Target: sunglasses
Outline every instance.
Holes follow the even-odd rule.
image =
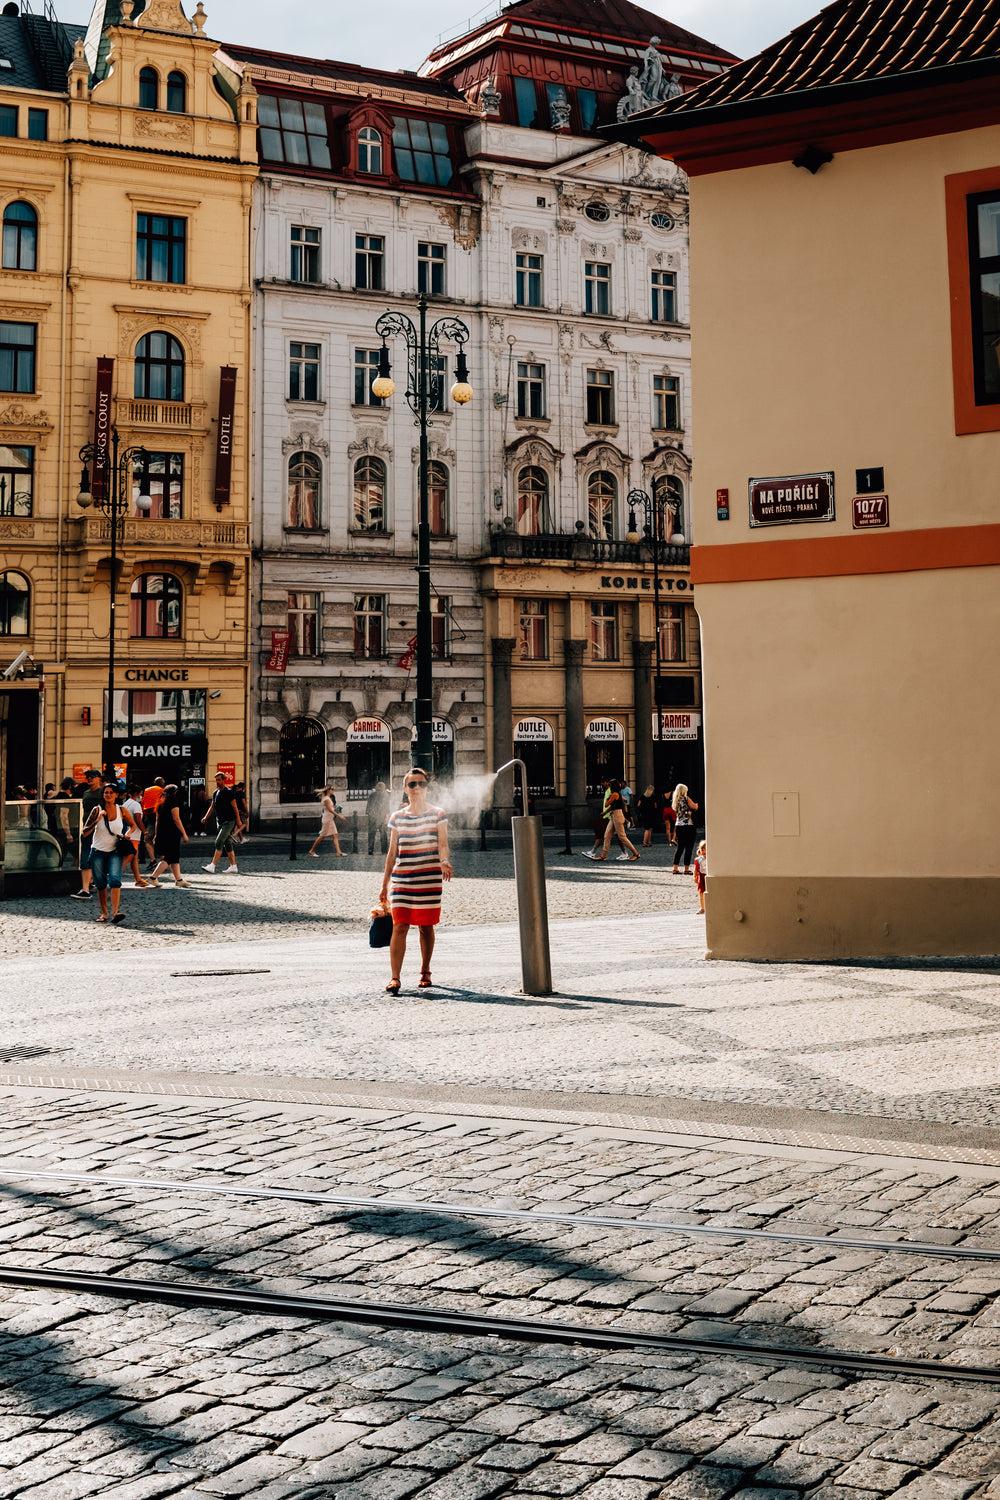
[[[420,780],[416,780],[406,781],[403,785],[407,788],[413,788],[425,786],[427,785],[427,781],[422,779]]]

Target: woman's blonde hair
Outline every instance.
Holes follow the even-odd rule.
[[[649,797],[654,795],[654,786],[651,784],[645,788],[643,795],[645,797]]]
[[[688,789],[687,785],[683,784],[678,784],[675,789],[671,800],[671,804],[675,812],[678,810],[679,802],[681,798],[686,796]]]
[[[706,840],[701,840],[698,845],[696,851],[699,855],[706,852]]]

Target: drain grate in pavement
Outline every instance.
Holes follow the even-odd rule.
[[[238,969],[202,970],[188,971],[172,971],[170,977],[208,977],[268,973],[272,971],[268,968],[240,968]]]
[[[46,1047],[14,1046],[0,1046],[0,1062],[10,1062],[30,1059],[63,1051],[67,1049],[54,1049]]]

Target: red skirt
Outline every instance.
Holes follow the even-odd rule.
[[[394,904],[391,908],[394,922],[401,925],[434,926],[439,924],[441,911],[440,907],[415,909]]]

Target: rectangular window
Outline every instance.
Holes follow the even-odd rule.
[[[591,603],[591,660],[596,661],[617,661],[619,656],[618,637],[618,607],[616,603],[595,602]]]
[[[542,307],[542,280],[543,256],[518,252],[516,255],[515,302],[517,306]]]
[[[186,277],[186,237],[187,219],[180,217],[140,213],[137,218],[136,261],[136,279],[173,284],[184,284]]]
[[[576,91],[581,126],[584,134],[590,134],[596,129],[598,118],[598,102],[596,90],[581,88]]]
[[[587,261],[585,265],[585,310],[586,314],[611,315],[611,266],[607,264]]]
[[[427,295],[445,295],[445,286],[446,246],[439,244],[420,242],[418,246],[418,292]]]
[[[0,137],[16,137],[18,133],[18,109],[16,105],[0,105]]]
[[[31,516],[33,512],[33,485],[34,447],[10,446],[0,445],[0,516]]]
[[[357,234],[355,238],[355,285],[356,289],[384,290],[384,236]]]
[[[37,327],[35,323],[0,322],[0,392],[32,393],[35,389],[35,366]]]
[[[354,355],[354,392],[353,405],[360,406],[383,407],[385,402],[372,394],[371,387],[378,372],[380,354],[378,350],[356,349]]]
[[[315,402],[320,399],[319,374],[320,348],[318,344],[291,342],[289,348],[289,382],[288,399],[294,401],[304,401]]]
[[[671,663],[683,662],[685,658],[684,641],[684,608],[679,605],[659,603],[658,609],[660,644],[660,662]]]
[[[317,657],[318,625],[318,595],[310,592],[289,592],[287,596],[287,629],[290,635],[289,652],[290,657]]]
[[[443,660],[451,656],[451,634],[450,630],[451,602],[450,598],[438,595],[432,601],[431,627],[432,637],[432,658]]]
[[[179,520],[183,515],[184,454],[147,452],[144,457],[133,462],[132,513],[135,518],[158,520],[166,519]],[[149,509],[139,507],[139,497],[150,499]]]
[[[393,148],[396,170],[400,178],[429,185],[450,186],[454,174],[454,166],[451,158],[447,127],[443,122],[393,117]]]
[[[28,108],[28,139],[44,141],[48,139],[48,109]]]
[[[677,322],[677,280],[676,273],[654,269],[651,273],[651,321]]]
[[[586,370],[586,423],[594,425],[613,425],[615,420],[614,413],[614,373],[606,370]]]
[[[517,393],[516,416],[544,419],[546,414],[545,397],[545,367],[541,364],[519,362],[517,366]]]
[[[659,375],[653,377],[654,421],[654,428],[664,430],[680,430],[679,395],[679,378]]]
[[[355,595],[354,606],[354,653],[356,657],[369,658],[382,658],[385,653],[385,608],[386,596],[374,594]]]
[[[331,161],[327,132],[326,111],[321,103],[287,99],[261,94],[258,100],[258,115],[262,158],[267,160],[314,168],[330,168]]]
[[[548,601],[533,599],[521,599],[520,604],[519,649],[520,661],[542,661],[549,659],[549,610]]]
[[[971,196],[968,200],[970,267],[972,302],[973,346],[976,404],[986,404],[1000,401],[1000,194]]]
[[[176,689],[164,691],[143,689],[139,690],[115,690],[112,734],[117,738],[136,740],[162,736],[176,739],[205,736],[207,689]],[[107,697],[105,692],[105,716]]]
[[[532,128],[537,125],[537,97],[534,79],[520,77],[515,79],[515,96],[517,109],[518,123],[521,127]]]
[[[294,224],[291,228],[290,245],[290,281],[302,283],[318,283],[320,279],[320,230]]]
[[[431,356],[429,363],[428,400],[428,411],[440,413],[445,411],[445,393],[447,389],[447,361],[445,356]]]

